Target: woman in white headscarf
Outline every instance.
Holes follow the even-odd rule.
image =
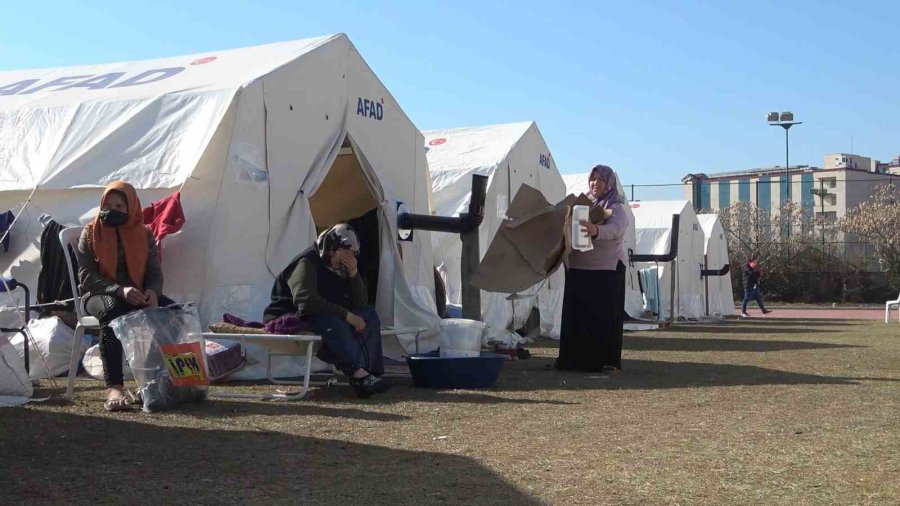
[[[566,273],[559,355],[556,361],[556,368],[615,374],[621,369],[622,337],[624,317],[626,257],[625,234],[628,227],[628,217],[617,189],[615,172],[608,166],[596,165],[588,176],[592,207],[600,206],[607,211],[608,217],[603,224],[581,221],[581,230],[591,238],[593,249],[589,251],[572,251],[569,257]]]

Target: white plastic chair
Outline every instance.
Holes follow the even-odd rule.
[[[889,323],[889,316],[891,308],[898,308],[898,323],[900,323],[900,294],[898,294],[897,300],[886,301],[885,306],[885,323]]]
[[[72,257],[69,249],[71,246],[73,253],[77,248],[78,242],[84,228],[83,226],[64,228],[59,234],[59,239],[64,251],[68,273],[74,299],[74,305],[77,321],[75,332],[75,339],[73,343],[68,375],[66,397],[71,400],[74,398],[74,385],[80,358],[80,343],[86,330],[98,331],[100,327],[99,321],[94,317],[86,314],[80,292],[76,274],[72,268]]]

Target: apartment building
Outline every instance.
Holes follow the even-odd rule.
[[[763,209],[776,210],[789,201],[800,205],[807,215],[834,221],[846,215],[847,211],[868,200],[881,184],[893,182],[897,190],[896,195],[900,198],[900,158],[885,164],[873,159],[852,154],[838,153],[823,156],[823,167],[799,166],[791,167],[789,171],[779,166],[713,174],[689,174],[683,178],[686,198],[692,201],[696,210],[716,210],[726,208],[739,202],[747,202]],[[852,235],[840,233],[827,237],[831,254],[862,261],[872,269],[879,269],[873,261],[871,247]],[[823,230],[822,243],[827,242]]]
[[[887,163],[883,164],[878,168],[880,172],[889,174],[894,175],[900,175],[900,155]]]
[[[845,215],[847,211],[867,200],[875,191],[878,185],[892,181],[900,188],[900,164],[898,159],[886,164],[870,158],[852,154],[838,153],[824,155],[823,167],[793,166],[788,170],[779,166],[741,171],[710,174],[689,174],[681,180],[685,185],[685,197],[693,202],[696,209],[716,210],[728,207],[738,202],[748,202],[764,209],[777,209],[790,200],[817,217],[836,219]]]

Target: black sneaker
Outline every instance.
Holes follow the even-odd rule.
[[[354,378],[350,378],[350,383],[358,397],[365,398],[377,393],[385,393],[394,385],[388,380],[371,374],[363,378],[358,379]]]

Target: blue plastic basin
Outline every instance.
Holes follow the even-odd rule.
[[[504,361],[508,359],[507,355],[484,353],[477,357],[440,357],[437,352],[425,354],[414,354],[406,357],[416,387],[462,389],[491,387],[496,384]]]

